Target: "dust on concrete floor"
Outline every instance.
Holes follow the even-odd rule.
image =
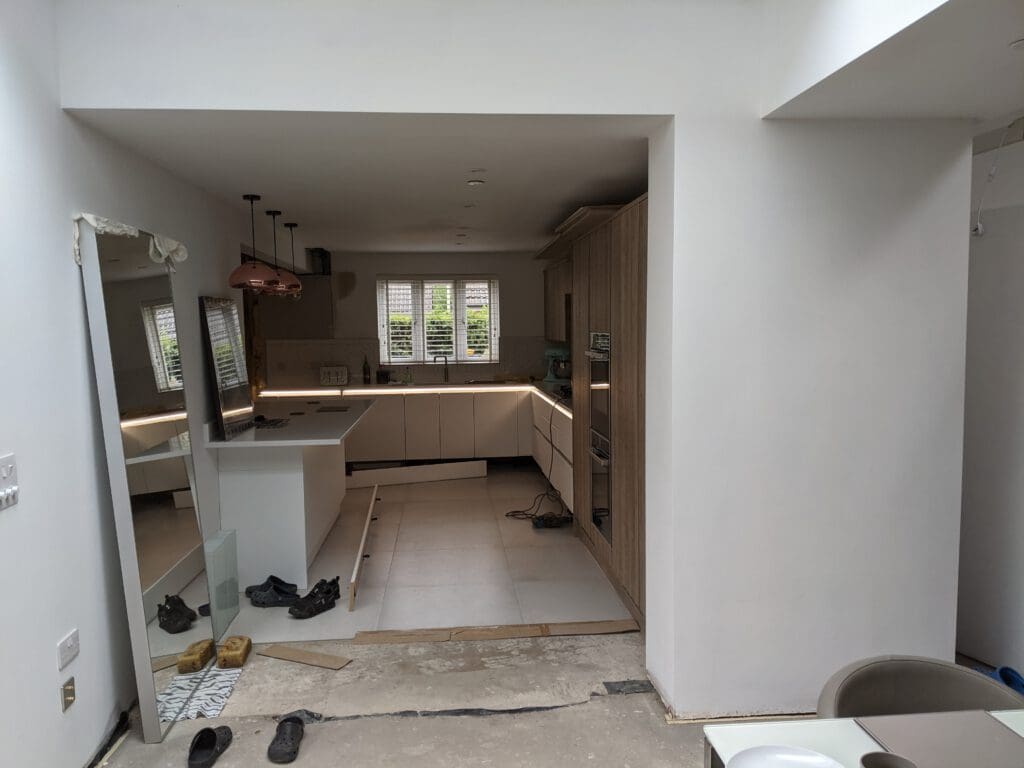
[[[225,768],[266,764],[266,748],[275,730],[273,716],[303,707],[323,714],[326,721],[308,726],[297,765],[320,766],[550,766],[702,766],[702,732],[698,725],[667,725],[663,707],[654,693],[610,693],[605,683],[644,678],[640,634],[535,638],[514,640],[354,646],[349,640],[299,644],[304,648],[349,656],[354,662],[338,672],[257,656],[249,662],[221,718],[177,723],[161,745],[144,745],[134,730],[106,765],[115,768],[183,765],[192,734],[206,725],[230,725],[236,740],[217,764]]]

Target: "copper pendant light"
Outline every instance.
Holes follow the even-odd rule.
[[[290,234],[291,245],[292,267],[291,271],[284,270],[282,274],[285,285],[285,294],[296,299],[300,298],[302,293],[302,283],[295,274],[294,230],[298,225],[294,222],[287,222],[282,225],[289,230]]]
[[[255,194],[245,194],[242,198],[250,203],[252,242],[252,249],[251,260],[245,261],[232,271],[229,277],[229,284],[232,288],[260,292],[264,291],[269,281],[275,280],[276,276],[273,269],[257,259],[255,244],[255,232],[254,203],[260,200],[262,196]]]

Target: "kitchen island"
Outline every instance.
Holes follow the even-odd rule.
[[[244,585],[261,583],[271,573],[298,585],[301,590],[307,588],[307,571],[339,514],[346,489],[345,462],[345,439],[374,405],[373,399],[346,398],[343,403],[296,403],[259,409],[266,420],[260,428],[250,428],[230,440],[209,440],[206,446],[219,452],[221,528],[237,530],[239,583]]]

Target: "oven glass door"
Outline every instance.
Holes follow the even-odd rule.
[[[609,379],[609,362],[607,358],[591,358],[591,372],[590,396],[591,404],[591,429],[607,440],[610,439],[610,402]]]
[[[606,438],[592,431],[590,451],[591,477],[591,519],[594,525],[610,545],[612,541],[611,467],[610,447]]]

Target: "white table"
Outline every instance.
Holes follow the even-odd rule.
[[[237,530],[239,586],[260,583],[271,573],[305,589],[308,585],[308,568],[338,516],[346,488],[344,439],[373,404],[372,400],[347,399],[345,412],[321,403],[290,403],[285,426],[247,430],[229,441],[208,441],[208,447],[219,451],[221,528]]]
[[[860,768],[860,758],[865,754],[883,749],[852,719],[810,719],[727,724],[705,726],[705,768],[722,768],[736,754],[746,749],[761,746],[788,746],[809,749],[831,757],[846,768]]]

